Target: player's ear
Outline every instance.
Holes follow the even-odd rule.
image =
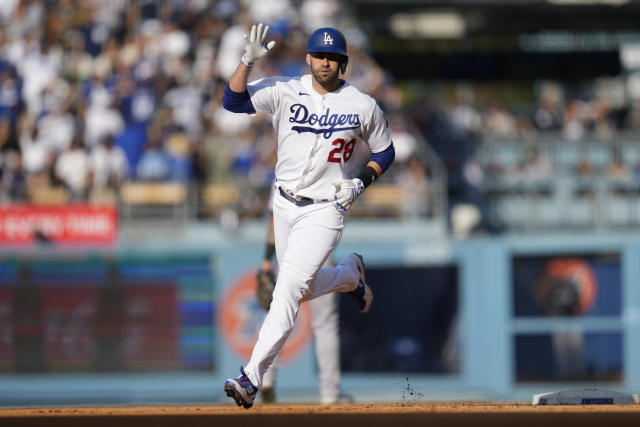
[[[307,52],[305,58],[307,65],[311,66],[311,57],[310,53]]]

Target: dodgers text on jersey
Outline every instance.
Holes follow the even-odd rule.
[[[360,128],[360,119],[359,114],[331,114],[329,108],[320,116],[314,113],[309,114],[309,111],[304,104],[294,104],[289,108],[292,114],[289,118],[289,122],[299,124],[307,124],[312,126],[293,126],[291,130],[301,133],[308,132],[318,134],[322,134],[325,139],[330,138],[335,132]],[[315,125],[322,127],[320,128],[310,127]],[[336,126],[350,125],[345,127],[338,127]]]

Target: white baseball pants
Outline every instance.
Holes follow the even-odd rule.
[[[282,348],[294,325],[298,310],[301,303],[332,292],[351,292],[358,286],[359,276],[356,264],[350,256],[333,267],[320,268],[333,251],[343,229],[346,216],[336,210],[332,203],[317,203],[302,207],[298,207],[283,197],[276,190],[273,197],[273,208],[276,251],[279,267],[277,282],[269,312],[265,318],[250,360],[244,369],[249,379],[256,387],[261,388],[264,374]]]
[[[333,403],[338,401],[341,393],[340,385],[341,375],[340,352],[339,321],[339,302],[337,293],[333,292],[321,296],[308,302],[312,313],[312,329],[314,337],[315,356],[318,370],[320,399],[321,403]],[[279,358],[277,356],[263,376],[263,387],[274,387],[276,382],[277,368]],[[324,266],[332,266],[329,258]]]

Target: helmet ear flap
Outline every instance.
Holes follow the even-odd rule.
[[[348,62],[348,57],[345,57],[344,61],[340,64],[340,70],[343,75],[344,73],[345,75]]]

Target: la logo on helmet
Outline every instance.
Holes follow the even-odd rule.
[[[333,38],[326,32],[324,32],[324,38],[323,42],[326,46],[328,44],[333,45]]]

